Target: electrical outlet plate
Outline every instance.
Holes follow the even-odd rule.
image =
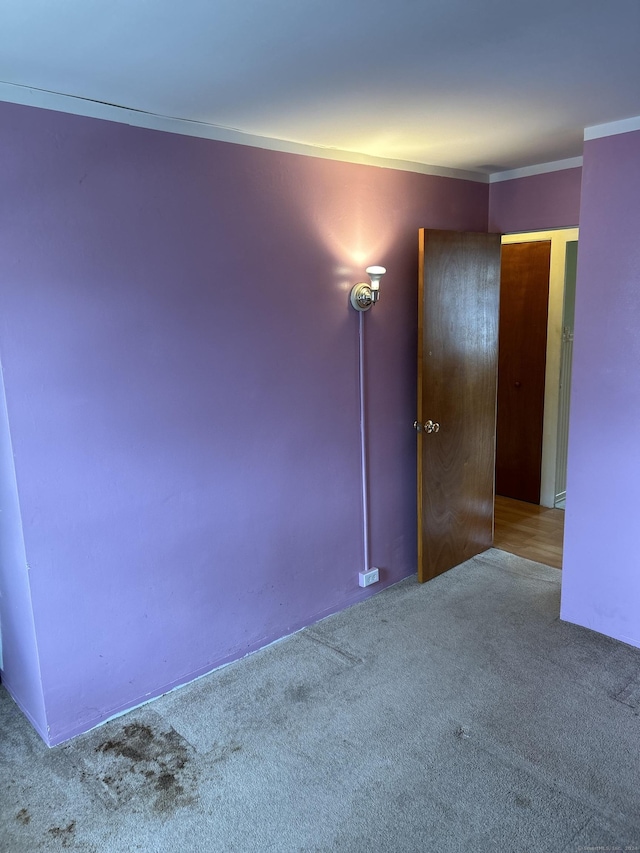
[[[367,587],[379,581],[379,569],[374,567],[367,571],[363,571],[359,572],[359,587]]]

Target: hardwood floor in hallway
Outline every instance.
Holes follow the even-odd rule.
[[[553,509],[500,496],[495,497],[495,522],[494,547],[560,569],[562,565],[564,522],[564,510]]]

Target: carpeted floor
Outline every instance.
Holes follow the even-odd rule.
[[[640,851],[640,651],[558,620],[560,571],[493,549],[421,587],[411,578],[371,599],[59,747],[48,751],[2,688],[0,692],[0,849],[9,853],[66,850],[125,853],[129,851],[343,853],[483,851],[553,853],[599,849]]]

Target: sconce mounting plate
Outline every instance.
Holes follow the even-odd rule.
[[[371,286],[363,281],[354,285],[350,294],[350,300],[352,307],[358,311],[365,311],[369,310],[373,303]]]

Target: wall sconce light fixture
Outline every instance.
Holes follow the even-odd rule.
[[[370,278],[370,284],[362,282],[355,284],[351,291],[350,298],[351,304],[356,310],[361,312],[369,309],[379,298],[380,279],[386,273],[386,269],[381,266],[368,266],[366,272]]]

